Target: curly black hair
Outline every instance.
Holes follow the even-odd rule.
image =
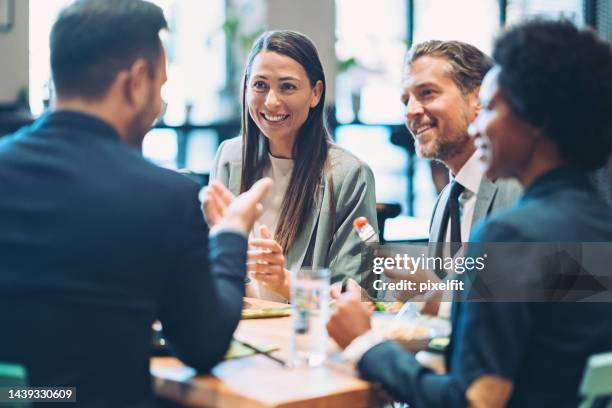
[[[542,129],[545,135],[556,143],[562,156],[568,163],[586,170],[596,169],[604,164],[612,151],[612,46],[601,39],[590,29],[579,30],[568,21],[537,20],[525,22],[510,29],[496,40],[493,56],[494,61],[501,67],[499,86],[515,113],[531,124]]]

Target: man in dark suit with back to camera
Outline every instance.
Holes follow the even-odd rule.
[[[161,8],[141,0],[80,0],[63,10],[53,26],[50,43],[51,65],[57,97],[55,108],[31,125],[0,143],[0,323],[0,361],[24,365],[30,386],[75,386],[79,406],[120,407],[151,406],[153,398],[148,370],[153,320],[160,319],[171,348],[186,364],[205,372],[222,359],[240,318],[244,288],[247,241],[245,236],[262,209],[257,204],[270,186],[270,180],[263,180],[229,206],[220,225],[209,236],[198,201],[199,186],[180,174],[155,166],[142,158],[140,150],[143,138],[162,109],[160,90],[166,79],[165,54],[158,33],[167,27]]]

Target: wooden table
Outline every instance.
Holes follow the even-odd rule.
[[[257,355],[223,362],[214,368],[211,375],[196,375],[194,370],[184,365],[176,358],[168,357],[153,358],[150,363],[155,393],[159,396],[188,406],[199,407],[281,407],[285,408],[312,407],[366,407],[376,403],[376,398],[370,384],[360,379],[347,367],[332,363],[316,368],[285,368],[264,356]],[[291,317],[241,320],[235,335],[237,339],[256,344],[279,346],[279,350],[272,354],[286,361],[290,357]],[[261,307],[277,306],[280,304],[247,298],[248,302]],[[338,353],[337,346],[330,339],[330,350],[333,355]]]

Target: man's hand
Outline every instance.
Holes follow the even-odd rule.
[[[330,286],[330,295],[331,299],[335,300],[339,299],[342,294],[342,290],[343,282],[337,282]],[[348,278],[346,281],[346,285],[347,289],[350,281],[355,285],[359,286],[361,290],[361,298],[364,300],[369,299],[368,295],[365,289],[360,286],[354,279]]]
[[[270,178],[263,178],[255,183],[249,190],[236,197],[224,186],[215,180],[207,190],[204,202],[204,208],[206,212],[208,220],[211,226],[220,226],[241,230],[247,235],[252,228],[254,223],[264,210],[260,202],[269,190],[273,183]]]
[[[206,215],[207,221],[211,227],[217,225],[223,217],[227,208],[235,198],[234,194],[229,191],[223,184],[218,181],[213,181],[205,190],[205,196],[203,204],[203,209]]]
[[[249,262],[247,268],[249,272],[254,272],[253,278],[259,281],[271,290],[288,299],[290,295],[290,272],[285,267],[285,259],[283,253],[283,249],[273,237],[267,226],[262,225],[260,229],[260,234],[261,238],[254,238],[249,240],[249,247],[248,258]]]
[[[346,348],[354,339],[370,330],[371,326],[370,319],[372,312],[368,302],[361,302],[361,288],[354,280],[349,280],[347,286],[347,291],[340,296],[336,304],[336,308],[331,315],[330,319],[327,324],[327,330],[330,335],[342,349]]]

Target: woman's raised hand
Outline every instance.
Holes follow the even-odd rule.
[[[285,267],[285,258],[283,254],[283,249],[273,237],[267,226],[261,224],[260,231],[260,238],[250,238],[249,245],[247,270],[251,272],[251,276],[269,289],[288,299],[290,295],[290,272]]]

